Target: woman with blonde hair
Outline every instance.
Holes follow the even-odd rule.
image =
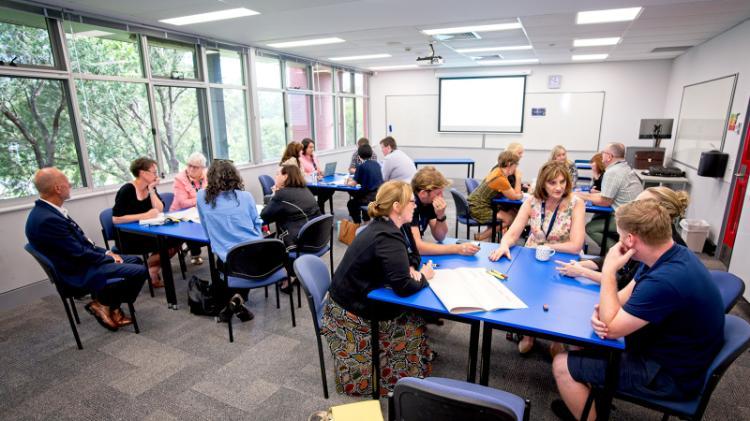
[[[578,173],[574,163],[569,160],[567,156],[567,151],[565,147],[561,145],[557,145],[552,149],[549,161],[557,161],[565,163],[568,167],[571,177],[572,182],[572,186],[575,187],[578,179]]]
[[[372,389],[371,376],[372,355],[370,321],[374,316],[380,321],[381,395],[390,392],[399,378],[406,376],[427,376],[431,373],[433,354],[426,341],[424,320],[419,316],[370,301],[366,298],[369,291],[388,286],[399,296],[408,296],[427,286],[427,281],[435,275],[430,262],[420,268],[420,258],[408,227],[412,219],[415,203],[411,187],[403,181],[393,180],[385,183],[380,187],[374,200],[368,206],[368,212],[373,221],[354,240],[347,250],[335,272],[329,292],[330,298],[324,313],[322,334],[325,336],[334,359],[337,392],[352,395],[368,395]]]
[[[672,238],[675,243],[685,247],[687,245],[680,235],[677,225],[680,219],[684,214],[688,206],[689,200],[689,196],[687,192],[683,191],[676,191],[664,186],[649,187],[637,196],[636,200],[653,200],[666,209],[672,220]],[[592,280],[596,282],[600,282],[602,277],[601,270],[603,262],[602,258],[577,262],[556,262],[561,265],[557,268],[564,275],[573,277],[582,276]],[[625,266],[618,271],[617,276],[618,287],[622,288],[632,280],[636,271],[640,265],[637,261],[631,259]]]

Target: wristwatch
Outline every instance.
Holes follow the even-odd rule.
[[[442,218],[437,218],[435,219],[439,222],[445,222],[447,220],[447,216],[444,215]]]

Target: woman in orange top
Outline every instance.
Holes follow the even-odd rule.
[[[492,211],[491,202],[499,193],[509,199],[515,200],[519,200],[523,197],[521,192],[516,190],[511,184],[508,179],[510,175],[515,174],[519,159],[518,155],[510,151],[504,151],[498,157],[498,164],[482,182],[471,194],[468,198],[470,210],[470,216],[477,221],[483,224],[491,225],[492,217]],[[506,229],[510,226],[517,210],[505,208],[498,211],[497,216],[498,220],[503,222],[503,227]],[[474,238],[479,241],[485,241],[491,234],[491,228],[487,228]]]

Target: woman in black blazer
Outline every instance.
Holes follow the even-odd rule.
[[[261,219],[266,223],[276,223],[278,238],[282,240],[288,249],[294,247],[298,233],[305,223],[321,214],[315,198],[307,187],[300,169],[294,165],[287,164],[279,167],[275,178],[274,193],[269,202],[264,208],[260,214]]]
[[[414,197],[409,184],[395,180],[384,183],[378,191],[375,200],[369,204],[368,211],[373,220],[355,239],[346,252],[334,275],[323,321],[323,332],[334,358],[337,392],[353,395],[366,395],[372,390],[370,328],[370,319],[375,316],[380,320],[380,349],[386,357],[381,369],[381,395],[390,392],[398,379],[405,376],[426,376],[430,374],[433,354],[426,341],[424,321],[421,317],[369,301],[366,296],[371,290],[389,286],[398,296],[408,296],[427,286],[427,281],[434,276],[431,262],[419,268],[419,256],[409,228],[415,206]]]

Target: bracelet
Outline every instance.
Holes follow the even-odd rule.
[[[442,218],[437,218],[435,219],[439,222],[445,222],[447,220],[447,216],[444,215]]]

